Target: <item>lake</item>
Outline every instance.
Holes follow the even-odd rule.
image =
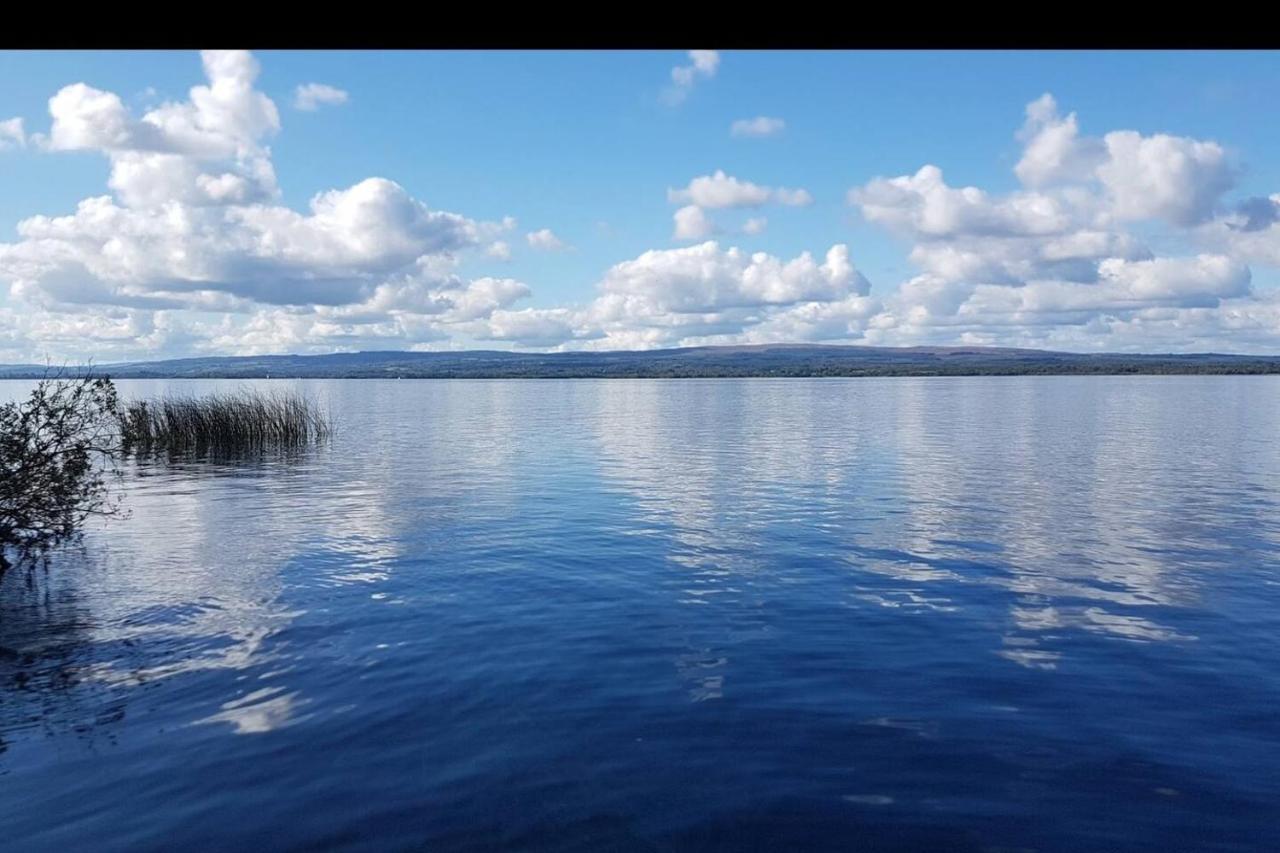
[[[769,850],[1276,850],[1280,835],[1280,377],[995,377],[915,379],[119,382],[123,397],[256,387],[301,387],[331,409],[338,430],[330,444],[297,455],[228,463],[130,464],[122,487],[130,516],[93,524],[30,580],[12,572],[0,584],[0,830],[7,850],[429,849],[434,851]],[[3,382],[0,400],[25,395],[31,383]]]

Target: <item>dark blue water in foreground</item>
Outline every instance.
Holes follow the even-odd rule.
[[[125,481],[131,517],[95,526],[30,584],[11,573],[0,585],[0,841],[7,850],[433,849],[452,850],[1277,850],[1280,832],[1280,380],[1266,377],[1029,378],[680,381],[342,381],[299,383],[329,403],[341,430],[332,445],[302,457],[249,464],[135,467]],[[121,383],[125,396],[158,393],[166,383]],[[169,383],[190,393],[237,383]],[[26,393],[23,383],[0,383],[2,396]]]

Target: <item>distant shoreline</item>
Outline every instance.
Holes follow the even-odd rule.
[[[408,379],[811,378],[1079,375],[1108,376],[1137,375],[1280,375],[1280,357],[1213,353],[1191,354],[1088,354],[990,347],[886,347],[802,345],[761,345],[683,348],[666,350],[540,353],[474,350],[446,352],[379,352],[194,358],[63,367],[66,372],[90,371],[117,379]],[[0,379],[38,379],[48,371],[43,364],[0,365]]]
[[[1270,367],[1265,369],[1069,370],[917,371],[809,372],[777,373],[594,373],[534,374],[530,373],[420,374],[268,374],[264,373],[152,374],[114,374],[109,371],[97,370],[92,372],[116,380],[203,380],[226,379],[263,380],[312,380],[333,379],[356,380],[568,380],[631,379],[642,380],[665,379],[793,379],[922,378],[958,378],[1050,376],[1120,377],[1125,376],[1267,376],[1280,375],[1280,367]],[[0,381],[34,381],[42,378],[43,374],[2,374]]]

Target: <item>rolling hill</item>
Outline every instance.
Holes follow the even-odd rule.
[[[93,370],[117,378],[489,378],[895,376],[1074,374],[1280,374],[1280,356],[1216,354],[1087,354],[994,347],[892,347],[797,345],[774,345],[698,347],[641,351],[539,353],[476,350],[443,352],[384,351],[306,355],[207,357],[94,365]],[[0,365],[0,378],[32,378],[45,374],[44,365]]]

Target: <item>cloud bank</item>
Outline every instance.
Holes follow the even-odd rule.
[[[457,213],[434,210],[390,179],[376,177],[316,194],[302,213],[281,205],[267,140],[281,129],[277,106],[254,86],[259,64],[249,53],[211,51],[201,54],[207,84],[193,87],[186,101],[166,103],[135,118],[117,95],[80,83],[64,87],[49,100],[48,151],[86,150],[100,153],[110,162],[109,195],[86,198],[69,215],[29,217],[18,224],[19,242],[0,245],[0,277],[9,290],[4,318],[12,354],[30,356],[44,351],[109,358],[115,354],[319,350],[373,344],[407,346],[448,339],[451,324],[472,321],[529,294],[527,286],[512,280],[466,279],[456,272],[460,257],[511,227],[509,223],[482,223]]]
[[[997,344],[1081,350],[1280,351],[1280,297],[1256,281],[1255,271],[1280,269],[1280,194],[1233,199],[1241,171],[1220,142],[1118,128],[1093,137],[1048,94],[1027,105],[1020,129],[1010,128],[1019,146],[1011,192],[956,185],[934,163],[823,192],[832,199],[843,189],[848,212],[906,246],[910,275],[871,286],[846,243],[789,257],[748,249],[773,216],[822,216],[809,190],[760,183],[717,170],[666,190],[677,247],[646,250],[602,269],[584,303],[521,308],[535,292],[517,277],[467,274],[474,264],[517,271],[522,259],[569,248],[551,227],[518,234],[514,218],[488,221],[434,207],[387,176],[318,191],[301,210],[282,203],[269,143],[283,128],[278,106],[257,87],[258,61],[246,51],[209,51],[200,55],[205,79],[181,99],[135,114],[118,95],[81,82],[65,86],[48,99],[49,132],[31,133],[23,116],[0,121],[2,156],[55,156],[64,151],[93,151],[109,164],[106,192],[85,198],[68,212],[30,215],[17,224],[17,240],[0,244],[0,360],[153,358],[180,355],[480,346],[561,349],[597,349],[791,341],[882,344]],[[718,71],[716,52],[695,51],[672,72],[673,85],[685,91]],[[344,91],[307,82],[293,90],[298,110],[343,103]],[[760,117],[733,123],[733,135],[767,136],[783,129],[782,120]]]

